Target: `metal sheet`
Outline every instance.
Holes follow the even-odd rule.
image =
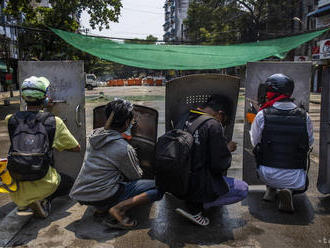
[[[308,111],[309,109],[310,87],[312,71],[312,62],[254,62],[247,64],[245,98],[245,109],[244,116],[246,116],[251,103],[257,108],[257,97],[258,87],[260,83],[265,81],[270,75],[277,73],[282,73],[291,77],[295,83],[295,88],[293,94],[293,96],[297,105],[303,107]],[[245,118],[244,125],[244,135],[243,158],[243,180],[249,184],[252,185],[264,184],[257,178],[256,169],[256,165],[253,153],[252,152],[253,147],[251,146],[249,131],[251,126]]]
[[[319,172],[318,176],[317,187],[320,192],[324,194],[330,194],[330,127],[330,89],[329,85],[330,75],[330,68],[328,67],[323,71],[322,78],[321,112],[320,121],[320,142],[319,153],[320,151],[319,158]]]
[[[153,178],[153,174],[154,175],[152,166],[154,162],[154,154],[155,146],[157,138],[158,113],[155,109],[139,105],[134,105],[134,118],[136,122],[131,131],[132,139],[128,142],[136,149],[140,164],[144,172],[144,178]],[[97,107],[93,110],[93,129],[103,127],[106,121],[105,110],[104,111],[105,105]]]
[[[60,152],[55,152],[55,168],[62,172],[74,177],[78,176],[83,160],[85,151],[86,141],[85,110],[85,88],[84,65],[82,61],[19,61],[18,65],[19,69],[19,82],[21,83],[26,78],[32,76],[43,76],[49,79],[51,83],[50,90],[50,96],[55,102],[51,112],[62,119],[70,131],[77,140],[81,146],[81,150],[79,153],[66,151]],[[23,100],[21,106],[24,110],[24,101]]]
[[[230,117],[230,121],[228,125],[225,129],[225,135],[229,141],[232,139],[233,129],[235,120],[236,110],[239,90],[240,78],[226,75],[214,74],[198,74],[196,75],[191,75],[175,79],[166,83],[166,89],[165,112],[166,131],[173,129],[172,123],[174,124],[179,121],[181,117],[191,109],[206,101],[210,95],[215,94],[223,95],[232,100],[232,116]]]

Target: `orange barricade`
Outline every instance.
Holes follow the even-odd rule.
[[[118,79],[117,82],[116,86],[124,86],[124,80],[122,79]]]
[[[162,86],[163,82],[163,80],[162,79],[159,79],[155,80],[155,85],[158,86]]]
[[[153,86],[154,84],[154,80],[151,78],[147,78],[146,82],[149,86]]]
[[[128,79],[127,81],[127,85],[130,86],[136,85],[135,84],[135,79]]]
[[[133,85],[140,86],[142,85],[142,79],[138,78],[137,78],[133,81],[135,81],[135,84]]]

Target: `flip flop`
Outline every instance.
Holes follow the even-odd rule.
[[[124,218],[122,223],[113,218],[106,218],[103,222],[105,225],[113,229],[129,230],[134,229],[137,225],[138,224],[136,220],[132,220],[127,217],[125,218]],[[129,222],[131,225],[128,226]]]

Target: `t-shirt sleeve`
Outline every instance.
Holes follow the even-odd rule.
[[[56,121],[56,128],[54,140],[53,144],[53,148],[58,149],[56,150],[61,151],[74,148],[78,146],[79,144],[78,142],[68,129],[62,119],[58,117],[55,117]]]

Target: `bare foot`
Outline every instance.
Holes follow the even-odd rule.
[[[109,212],[122,226],[127,227],[133,227],[137,226],[137,222],[134,220],[132,220],[126,216],[124,211],[122,211],[114,206],[115,207],[110,208]]]

